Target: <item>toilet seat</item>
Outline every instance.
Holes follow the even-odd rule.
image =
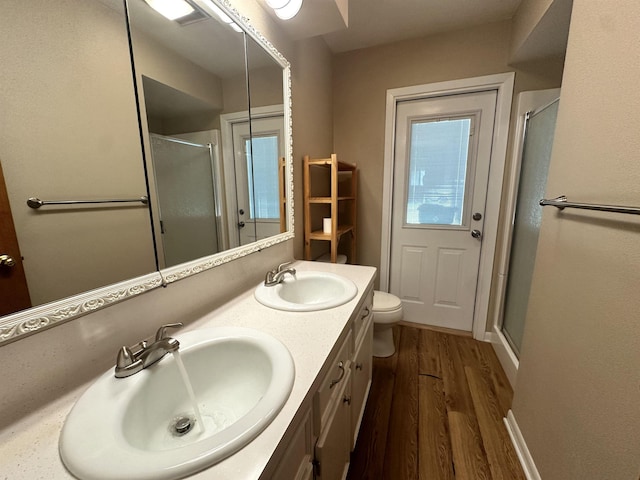
[[[395,295],[380,291],[375,290],[373,298],[373,311],[376,312],[380,311],[381,312],[396,310],[402,306],[400,299]]]
[[[400,300],[397,296],[385,292],[375,291],[373,298],[373,313],[374,323],[378,324],[391,323],[395,323],[402,319],[402,304]]]

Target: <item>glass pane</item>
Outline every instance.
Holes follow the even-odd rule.
[[[279,219],[280,215],[279,204],[278,151],[278,139],[277,135],[254,137],[252,140],[247,139],[247,167],[249,192],[250,218],[255,219]],[[248,146],[251,140],[251,149]]]
[[[469,147],[469,136],[471,124],[471,118],[462,118],[442,121],[434,120],[413,122],[411,128],[410,156],[406,206],[406,224],[462,225],[462,221]]]
[[[542,212],[538,202],[544,197],[546,186],[559,102],[555,102],[545,109],[532,116],[528,121],[521,163],[521,169],[514,222],[503,317],[503,332],[517,355],[519,355],[524,331],[525,321],[541,222]]]
[[[197,258],[213,254],[219,252],[213,173],[209,146],[186,143],[178,139],[151,135],[152,156],[160,213],[165,266],[173,266]]]

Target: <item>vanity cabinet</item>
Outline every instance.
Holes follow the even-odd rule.
[[[309,405],[302,415],[303,419],[288,438],[284,440],[284,453],[280,456],[275,468],[263,477],[275,480],[344,480],[348,471],[351,453],[354,449],[371,384],[372,372],[373,317],[372,313],[373,289],[369,288],[360,309],[353,315],[348,328],[337,348],[337,353],[325,364],[319,385],[313,394]]]

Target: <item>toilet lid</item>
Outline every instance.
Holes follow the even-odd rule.
[[[374,291],[373,300],[373,310],[380,312],[395,310],[401,308],[402,304],[399,298],[395,295],[380,291]]]

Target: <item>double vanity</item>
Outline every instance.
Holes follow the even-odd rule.
[[[0,432],[0,457],[13,459],[4,473],[8,478],[33,478],[46,473],[46,478],[61,479],[73,478],[60,459],[59,450],[66,463],[80,478],[165,479],[177,478],[282,479],[314,479],[342,479],[356,440],[371,380],[372,297],[375,268],[296,261],[274,286],[254,286],[224,305],[179,330],[159,331],[156,341],[163,345],[176,341],[175,354],[168,351],[160,360],[124,378],[116,378],[113,369]],[[183,363],[195,397],[194,409],[177,363]],[[331,308],[330,301],[345,302]]]

